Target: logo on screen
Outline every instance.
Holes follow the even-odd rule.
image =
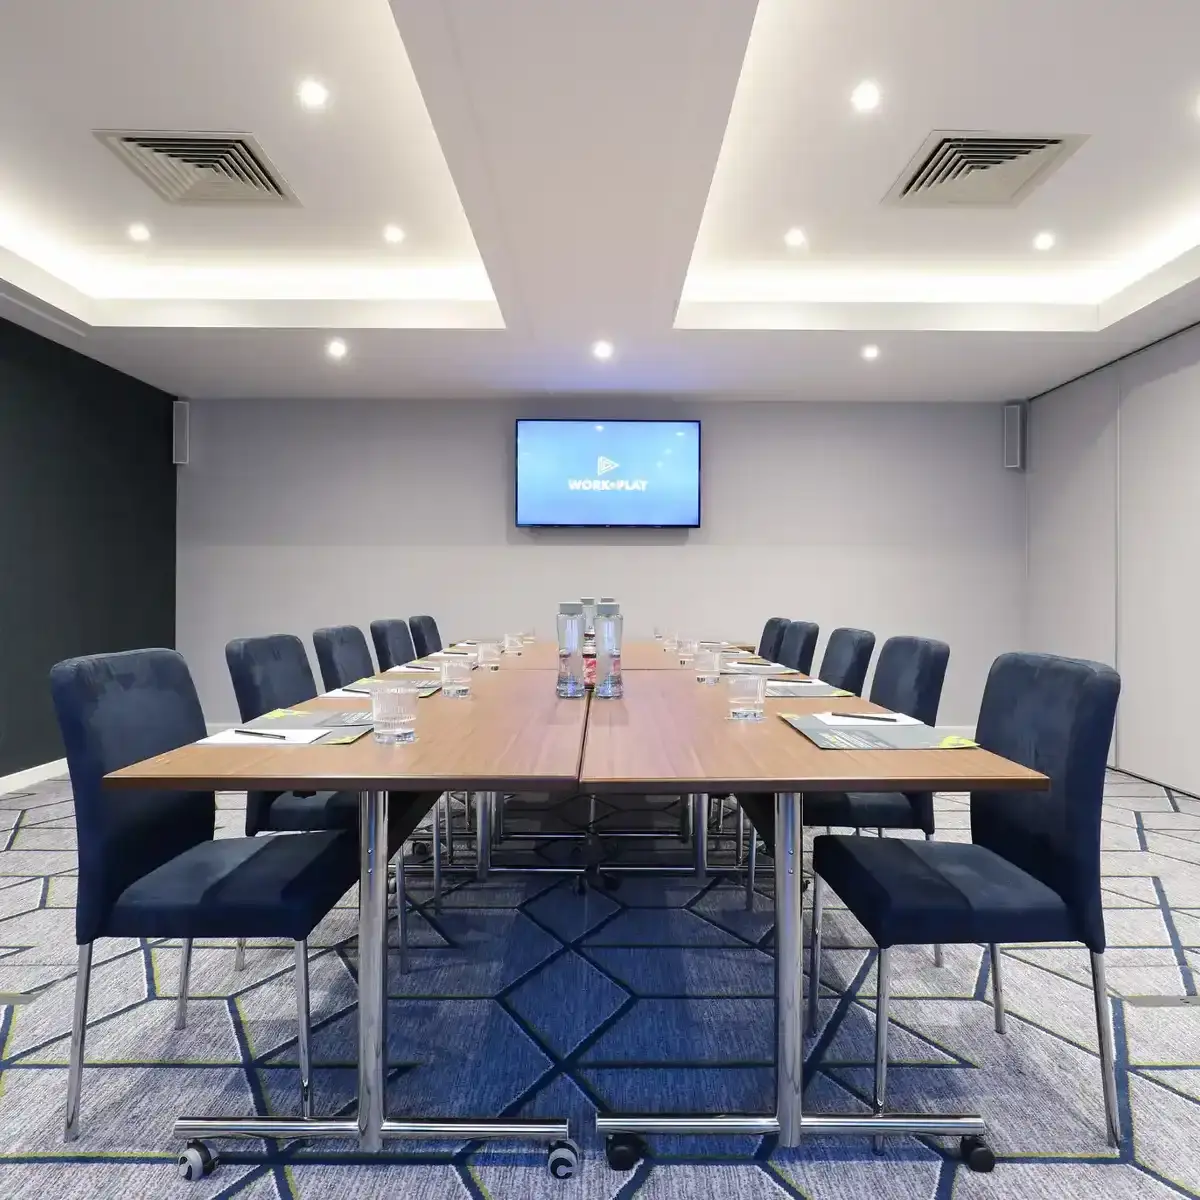
[[[598,457],[597,462],[597,475],[601,476],[618,468],[620,464],[603,455]]]

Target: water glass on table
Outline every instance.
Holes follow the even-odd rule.
[[[679,637],[678,633],[664,633],[662,640],[663,650],[669,653],[673,653],[677,652],[679,645]]]
[[[387,680],[372,683],[371,688],[372,718],[375,741],[384,744],[396,744],[416,741],[415,729],[420,689],[420,684],[410,680]]]
[[[501,651],[499,646],[494,643],[488,642],[479,644],[478,651],[478,664],[481,669],[492,671],[499,671],[501,661]]]
[[[766,678],[761,675],[731,675],[726,677],[727,682],[729,718],[733,720],[761,720],[764,716]]]
[[[464,659],[457,660],[443,659],[441,666],[441,683],[442,695],[447,698],[456,699],[469,698],[471,691],[471,663]]]
[[[690,639],[680,639],[678,642],[678,651],[680,666],[685,667],[692,665],[695,661],[698,650],[698,645],[697,641]]]
[[[697,681],[708,686],[714,686],[719,682],[721,674],[721,663],[719,651],[708,649],[701,649],[696,652],[695,663]]]
[[[526,645],[533,645],[536,641],[536,632],[531,629],[523,632],[520,636],[522,642]]]
[[[524,642],[524,635],[509,633],[503,634],[503,655],[520,656],[522,653]]]

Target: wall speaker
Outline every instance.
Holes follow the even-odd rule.
[[[1022,471],[1026,469],[1026,452],[1028,403],[1023,401],[1006,403],[1003,407],[1003,465],[1006,469]]]
[[[189,421],[189,402],[184,400],[175,400],[173,404],[172,461],[176,465],[186,465],[189,461],[190,440]]]

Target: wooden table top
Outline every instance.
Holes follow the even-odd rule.
[[[579,782],[583,789],[604,792],[660,789],[665,792],[966,790],[991,786],[1007,790],[1044,790],[1049,781],[1040,774],[978,748],[918,750],[822,750],[780,719],[778,714],[828,711],[832,702],[845,711],[883,711],[857,697],[767,700],[767,717],[761,722],[728,721],[725,686],[701,686],[691,672],[636,671],[626,674],[623,700],[592,700]]]
[[[517,672],[473,672],[471,698],[451,701],[439,694],[419,700],[416,742],[402,745],[380,745],[368,734],[349,745],[189,745],[130,766],[105,777],[109,786],[203,790],[215,789],[420,790],[559,790],[576,786],[590,699],[560,700],[555,693],[553,672],[528,670]],[[368,699],[320,698],[295,707],[346,711],[367,707]]]
[[[652,640],[634,640],[626,643],[622,648],[622,670],[672,670],[677,671],[681,669],[677,654],[665,652],[661,643]],[[501,656],[500,671],[557,670],[558,664],[557,644],[553,641],[542,640],[523,646],[520,655],[505,654]],[[445,659],[429,657],[415,661],[426,664],[438,664]]]

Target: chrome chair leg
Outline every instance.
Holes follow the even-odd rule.
[[[407,957],[407,907],[404,862],[404,849],[402,845],[400,853],[397,857],[396,891],[399,969],[401,973],[406,973],[408,968]]]
[[[745,811],[738,805],[737,817],[736,842],[736,860],[739,865],[743,862],[745,846]]]
[[[690,796],[684,795],[679,797],[680,811],[680,839],[685,842],[690,842],[693,834],[692,823],[692,808]]]
[[[235,970],[240,971],[244,970],[246,965],[246,939],[240,937],[236,942],[235,965]]]
[[[993,943],[989,945],[993,993],[993,1003],[996,1032],[1002,1035],[1006,1033],[1006,1021],[1001,956],[1000,950],[997,944]]]
[[[451,793],[443,793],[438,802],[442,807],[442,825],[445,837],[446,858],[453,865],[455,857],[453,814],[451,800]]]
[[[879,948],[877,968],[877,991],[874,1094],[873,1110],[876,1116],[884,1112],[887,1078],[887,1053],[890,993],[890,948]],[[878,1135],[872,1140],[876,1154],[884,1153],[884,1140],[882,1135]]]
[[[191,958],[193,942],[191,938],[187,938],[182,941],[180,953],[180,966],[178,991],[176,1008],[175,1029],[180,1030],[185,1029],[186,1024]]]
[[[441,903],[442,881],[442,808],[440,799],[435,804],[432,811],[432,852],[433,882],[432,903],[435,910],[440,909]]]
[[[475,795],[476,839],[476,877],[481,882],[487,880],[490,867],[491,833],[490,825],[492,816],[492,793],[478,791]]]
[[[695,878],[702,883],[707,877],[707,865],[710,800],[707,794],[698,793],[691,795],[690,802],[693,808],[694,862]]]
[[[299,1031],[298,1050],[300,1081],[301,1111],[304,1118],[310,1118],[313,1114],[311,1079],[311,1027],[308,960],[308,951],[306,939],[296,940],[294,947],[295,965],[295,983]]]
[[[1120,1124],[1117,1097],[1111,1005],[1107,989],[1104,959],[1103,953],[1092,952],[1091,959],[1094,998],[1098,1032],[1108,1141],[1112,1147],[1120,1144]]]
[[[934,944],[934,966],[940,968],[944,966],[944,952],[942,944]],[[933,840],[933,835],[927,832],[924,840],[929,841]]]
[[[812,916],[812,934],[810,946],[810,957],[807,1005],[806,1034],[811,1037],[816,1036],[822,943],[822,924],[825,896],[825,882],[822,877],[814,873],[813,877]]]
[[[747,911],[753,911],[755,907],[755,894],[757,847],[757,833],[751,825],[747,851],[747,857],[745,891],[745,906]]]
[[[70,1051],[66,1110],[64,1132],[64,1141],[69,1142],[77,1140],[82,1071],[84,1055],[87,1013],[93,943],[80,944],[78,951],[76,986]]]

